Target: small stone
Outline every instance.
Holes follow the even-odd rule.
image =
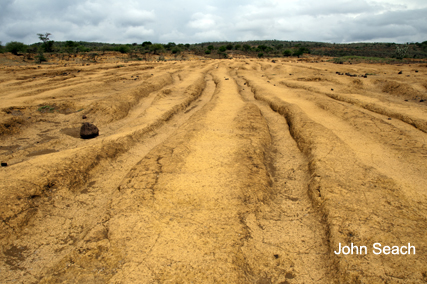
[[[84,115],[83,114],[82,119],[87,119],[87,117],[88,116]]]
[[[422,100],[421,98],[420,102],[424,102],[423,98]]]
[[[7,167],[9,165],[5,162],[1,162],[1,166],[3,167]]]
[[[83,139],[91,139],[97,137],[99,134],[99,129],[93,124],[86,122],[84,122],[80,130],[80,137]]]
[[[401,71],[397,74],[402,74],[402,71]]]
[[[331,91],[334,91],[333,87],[332,89],[331,87]]]
[[[389,116],[388,120],[392,120]]]

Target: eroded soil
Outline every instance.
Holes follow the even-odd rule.
[[[323,62],[235,59],[225,60],[77,65],[7,66],[0,68],[0,160],[8,166],[0,168],[0,283],[364,283],[426,283],[427,276],[427,68],[425,64],[399,66],[363,64],[339,65]],[[374,242],[386,246],[415,246],[416,254],[373,254]],[[100,129],[100,136],[90,140],[79,139],[79,128],[83,122],[92,122]],[[368,247],[367,254],[336,255],[339,245],[346,246],[351,244]]]

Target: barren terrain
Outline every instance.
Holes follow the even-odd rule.
[[[0,283],[391,283],[426,283],[427,274],[427,64],[402,65],[336,64],[314,60],[280,59],[276,60],[232,59],[153,62],[0,66],[0,160],[8,165],[0,168]],[[416,254],[373,254],[374,243],[384,246],[415,246]],[[93,139],[81,139],[78,132],[83,122],[95,123],[101,134]],[[334,254],[340,246],[367,246],[367,254]]]

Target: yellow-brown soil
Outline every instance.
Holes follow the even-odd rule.
[[[0,283],[378,283],[425,283],[427,279],[427,73],[427,65],[398,66],[365,64],[339,65],[324,62],[238,59],[124,63],[100,57],[99,63],[83,64],[59,62],[47,65],[0,66],[0,161],[8,165],[0,168]],[[416,254],[373,254],[374,243],[384,246],[415,246]],[[101,134],[93,139],[79,139],[79,128],[83,122],[95,123]],[[335,254],[339,246],[367,246],[367,254]]]

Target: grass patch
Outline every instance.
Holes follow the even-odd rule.
[[[39,106],[38,111],[43,113],[50,112],[52,112],[50,113],[54,112],[55,108],[52,106],[46,105],[41,107],[40,108]]]

